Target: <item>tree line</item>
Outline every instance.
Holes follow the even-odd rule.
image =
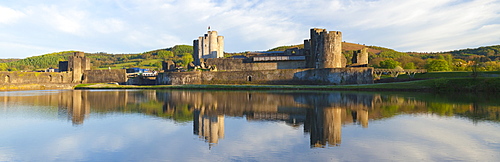
[[[170,48],[155,50],[147,52],[135,54],[108,54],[103,52],[95,53],[85,53],[86,57],[89,58],[93,69],[106,68],[127,68],[136,67],[149,68],[155,70],[160,70],[162,65],[161,61],[173,60],[178,66],[186,66],[194,60],[192,56],[193,50],[192,46],[186,45],[177,45]],[[37,56],[30,57],[23,59],[0,59],[0,71],[36,71],[51,68],[58,68],[59,61],[67,61],[70,55],[78,51],[64,51],[60,52],[56,52]]]
[[[472,68],[476,68],[480,71],[500,71],[500,45],[494,46],[482,47],[474,49],[457,50],[455,51],[434,53],[398,52],[393,50],[380,48],[383,51],[379,53],[369,53],[370,66],[377,68],[385,68],[392,69],[398,66],[407,69],[426,69],[429,71],[472,71]],[[373,46],[369,46],[370,48],[374,48]]]
[[[396,68],[411,69],[426,69],[429,71],[469,71],[473,70],[486,71],[500,71],[500,45],[493,46],[481,47],[473,49],[465,49],[446,52],[430,53],[406,52],[399,52],[388,48],[373,46],[362,46],[378,52],[369,52],[369,67],[392,69]],[[105,68],[127,68],[136,67],[149,68],[155,70],[160,70],[162,61],[173,60],[177,65],[185,67],[193,61],[193,48],[189,45],[178,45],[168,48],[155,50],[142,53],[132,54],[108,54],[103,52],[95,53],[87,53],[86,56],[90,59],[94,69]],[[39,56],[35,56],[22,59],[0,59],[0,71],[34,71],[49,68],[57,68],[59,61],[65,61],[74,51],[64,51],[62,52],[56,52]],[[267,50],[270,51],[283,51],[290,48],[303,48],[303,45],[299,44],[300,45],[282,46]],[[349,65],[351,62],[351,57],[356,50],[343,50],[343,54],[347,59]],[[244,55],[250,52],[241,52],[239,53],[225,53],[225,56]]]

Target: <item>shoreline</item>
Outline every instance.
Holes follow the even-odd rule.
[[[424,92],[432,92],[432,89],[416,89],[384,88],[364,88],[346,87],[340,86],[336,87],[319,85],[321,86],[309,85],[193,85],[174,85],[176,86],[168,85],[155,85],[135,86],[123,85],[115,86],[111,86],[102,84],[94,87],[85,86],[79,87],[75,87],[76,90],[104,89],[159,89],[182,90],[253,90],[300,90],[298,91],[307,90],[332,91],[401,91]]]
[[[48,90],[67,89],[75,89],[76,86],[78,86],[78,84],[72,83],[54,84],[56,83],[39,84],[31,83],[33,84],[16,83],[13,83],[9,84],[0,84],[0,91],[14,91],[33,90]]]
[[[351,85],[268,85],[246,84],[231,85],[225,84],[204,85],[198,84],[174,85],[120,85],[105,83],[79,84],[4,84],[0,84],[0,91],[36,90],[65,89],[85,90],[98,89],[147,89],[180,90],[242,90],[257,91],[280,90],[314,91],[345,91],[388,92],[429,92],[433,93],[440,92],[500,92],[500,77],[484,77],[482,78],[443,78],[423,80],[417,80],[401,82],[367,84]]]
[[[196,90],[308,90],[331,91],[391,91],[414,92],[500,92],[500,77],[488,77],[486,78],[443,78],[402,82],[354,85],[200,85],[196,84],[180,85],[146,85],[142,86],[132,85],[95,84],[82,84],[75,87],[75,89],[83,90],[84,89],[173,89]]]

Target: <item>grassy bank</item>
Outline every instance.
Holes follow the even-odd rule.
[[[389,83],[374,84],[356,85],[157,85],[145,86],[125,85],[103,84],[82,84],[75,87],[75,89],[193,89],[202,90],[200,89],[209,90],[342,90],[365,91],[412,91],[435,92],[500,92],[500,77],[488,77],[486,78],[444,78],[414,81]]]
[[[41,90],[60,89],[74,89],[72,88],[76,86],[76,84],[69,84],[71,83],[65,84],[52,84],[48,83],[42,84],[27,84],[17,83],[19,84],[13,83],[9,83],[11,84],[0,84],[0,91],[12,91],[31,90]]]
[[[435,72],[419,73],[415,74],[414,79],[423,79],[442,78],[448,78],[467,77],[471,77],[473,74],[473,72],[467,71],[457,71],[455,72]],[[478,77],[500,77],[500,71],[487,71],[483,72],[479,72],[477,73]],[[398,79],[409,79],[410,77],[408,75],[404,74],[398,76]],[[386,76],[389,77],[391,76]]]

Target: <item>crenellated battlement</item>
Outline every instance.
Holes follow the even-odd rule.
[[[342,33],[339,31],[328,31],[325,29],[314,28],[310,30],[310,39],[304,40],[304,48],[306,55],[306,64],[308,68],[342,68],[346,67],[347,60],[345,58],[342,54]]]

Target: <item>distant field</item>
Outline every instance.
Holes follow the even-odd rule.
[[[164,61],[161,59],[151,59],[149,60],[144,60],[140,63],[143,65],[147,65],[151,63],[154,63]]]
[[[148,68],[157,68],[155,67],[148,66],[151,64],[155,64],[155,63],[163,61],[162,59],[152,59],[148,60],[142,59],[133,59],[128,62],[125,63],[115,64],[114,65],[109,67],[109,68],[114,69],[121,69],[124,67],[131,67]],[[104,67],[102,68],[97,68],[100,69],[108,69],[108,67]],[[140,62],[139,66],[138,64],[137,66],[137,62]],[[159,68],[161,68],[160,66]]]

